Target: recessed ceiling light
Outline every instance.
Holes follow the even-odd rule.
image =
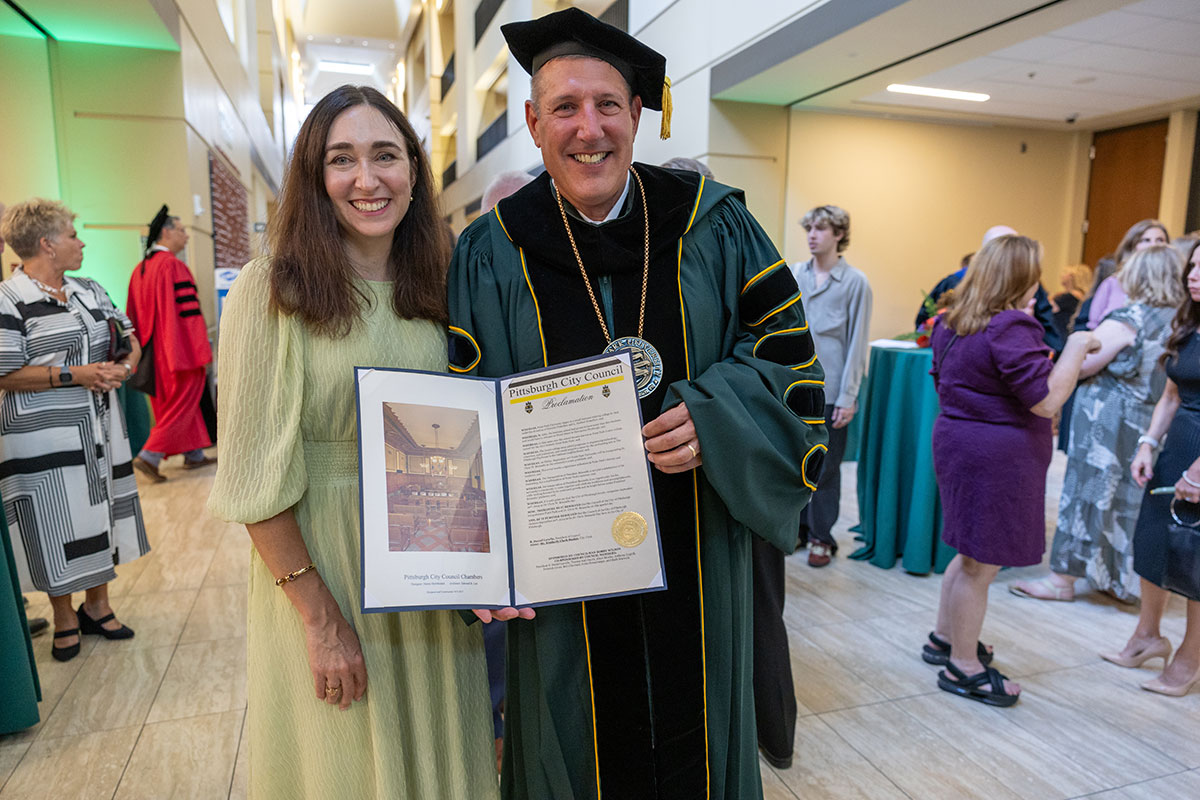
[[[342,39],[339,37],[334,39],[336,44],[340,44],[342,43]]]
[[[373,65],[360,63],[320,60],[317,65],[318,69],[322,71],[359,75],[369,75],[373,73],[374,69]]]
[[[365,47],[369,45],[369,41],[365,40],[361,44]]]
[[[979,93],[900,84],[891,84],[886,87],[889,92],[969,101],[976,102],[983,102],[991,99],[988,94]]]
[[[395,44],[393,43],[389,43],[388,48],[390,50],[395,50]]]

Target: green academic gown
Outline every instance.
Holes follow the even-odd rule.
[[[0,676],[4,676],[3,689],[5,696],[0,705],[0,735],[15,732],[35,725],[39,720],[38,703],[42,698],[39,680],[8,528],[4,516],[0,514]]]
[[[790,554],[796,543],[800,514],[815,484],[825,447],[823,383],[795,280],[768,237],[746,209],[741,192],[687,173],[634,164],[643,181],[651,228],[651,255],[643,335],[662,355],[663,377],[659,387],[641,401],[645,421],[684,401],[695,424],[704,466],[679,476],[652,471],[668,589],[663,592],[539,608],[535,621],[509,623],[503,796],[517,800],[716,798],[743,800],[761,796],[752,689],[751,531]],[[546,173],[465,229],[456,248],[449,275],[450,368],[456,372],[495,377],[598,354],[607,344],[564,228],[549,179]],[[574,218],[570,225],[613,338],[637,335],[644,260],[644,204],[633,182],[619,218],[595,227]]]

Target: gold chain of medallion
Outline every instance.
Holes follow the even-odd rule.
[[[566,214],[559,191],[555,185],[555,198],[578,266],[592,304],[607,342],[611,343],[612,339],[581,257]],[[637,184],[643,207],[644,227],[644,259],[638,329],[638,338],[642,338],[643,334],[648,284],[650,243],[649,236],[648,208],[641,178],[631,165],[630,170]]]

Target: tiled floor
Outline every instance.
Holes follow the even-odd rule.
[[[768,800],[875,798],[1097,798],[1123,800],[1200,797],[1200,690],[1180,699],[1158,697],[1137,688],[1154,669],[1124,670],[1099,660],[1096,650],[1119,645],[1133,627],[1135,610],[1089,593],[1073,604],[1036,603],[1009,595],[1003,586],[1027,570],[1006,572],[993,589],[985,636],[999,651],[998,664],[1026,689],[1015,709],[996,709],[950,697],[935,688],[935,670],[919,660],[919,648],[935,614],[940,579],[878,569],[840,556],[827,570],[809,569],[802,553],[789,560],[787,617],[799,710],[794,767],[785,771],[761,768]],[[112,588],[116,610],[139,634],[131,643],[85,640],[82,655],[66,665],[51,660],[49,636],[34,640],[44,692],[40,726],[0,739],[0,800],[19,798],[240,798],[245,796],[245,581],[249,541],[243,529],[213,521],[202,509],[213,474],[167,469],[167,483],[141,486],[153,553],[123,568]],[[857,520],[853,464],[845,466],[843,522],[838,531],[843,554],[856,548],[847,525]],[[1183,632],[1183,603],[1171,604],[1164,631],[1177,643]],[[1051,467],[1051,507],[1061,479],[1062,461]],[[31,614],[49,615],[45,597],[31,595]]]

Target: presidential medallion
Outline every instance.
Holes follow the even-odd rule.
[[[612,535],[615,541],[623,547],[632,548],[641,544],[646,538],[648,530],[647,522],[643,516],[635,512],[628,511],[622,513],[617,516],[612,526]]]
[[[643,338],[650,263],[650,235],[648,209],[642,180],[632,165],[629,170],[636,182],[641,200],[644,232],[643,265],[641,287],[641,303],[639,311],[637,336],[620,338],[613,340],[579,252],[560,194],[555,187],[555,197],[568,238],[595,314],[608,345],[603,352],[607,354],[628,348],[632,350],[632,360],[635,376],[635,384],[639,399],[644,399],[656,389],[661,381],[663,369],[661,357],[653,346]]]
[[[639,399],[643,399],[655,391],[661,381],[663,373],[662,359],[655,348],[647,341],[639,337],[623,337],[614,340],[602,351],[606,354],[625,349],[630,349],[636,387]]]

